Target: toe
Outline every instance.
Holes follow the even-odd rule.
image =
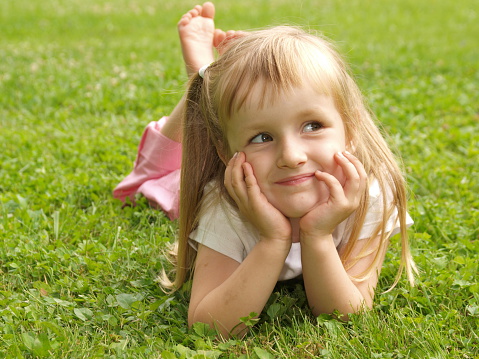
[[[203,6],[201,14],[203,17],[214,18],[215,13],[215,9],[214,4],[210,2],[207,2],[203,4]]]

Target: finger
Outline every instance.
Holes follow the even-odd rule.
[[[233,195],[231,189],[231,171],[233,158],[231,158],[228,162],[225,172],[224,179],[224,184],[227,190],[231,197],[233,197]]]
[[[354,156],[349,154],[349,158],[345,156],[345,154],[341,152],[337,152],[335,156],[336,161],[341,167],[346,178],[344,186],[346,190],[346,187],[353,188],[358,188],[360,181],[360,176],[356,167],[351,161],[352,158],[356,158]]]
[[[228,163],[225,171],[224,184],[229,194],[237,204],[238,202],[238,196],[237,196],[232,184],[232,176],[233,178],[232,172],[235,161],[237,154],[238,153],[234,153],[236,154],[230,159]]]
[[[257,203],[260,198],[262,198],[262,193],[260,188],[258,184],[252,167],[250,163],[244,162],[242,166],[243,168],[245,179],[244,179],[249,200],[252,202]]]
[[[328,188],[330,194],[330,198],[334,201],[341,200],[345,198],[344,193],[343,186],[342,188],[341,184],[337,178],[330,174],[326,172],[322,172],[318,170],[315,172],[315,176],[318,181],[322,181]]]
[[[363,165],[359,159],[358,158],[347,151],[346,150],[343,154],[354,166],[356,169],[362,182],[366,183],[367,177],[368,177]]]
[[[284,215],[268,201],[267,197],[263,193],[254,174],[253,168],[250,163],[245,161],[242,165],[245,177],[245,182],[247,190],[248,202],[248,208],[249,214],[255,218],[255,223],[261,223],[261,228],[257,227],[264,235],[268,236],[268,234],[275,233],[277,229],[279,218],[285,219]],[[277,237],[275,234],[271,237]]]
[[[239,200],[244,201],[242,202],[247,203],[247,190],[245,180],[245,176],[242,164],[245,162],[245,157],[244,153],[240,152],[234,156],[233,161],[231,172],[231,184],[232,188]]]
[[[346,152],[337,154],[337,158],[338,162],[341,166],[345,175],[346,179],[344,186],[344,192],[347,198],[351,201],[357,201],[360,196],[366,185],[367,179],[367,175],[361,162],[353,155],[346,151]]]

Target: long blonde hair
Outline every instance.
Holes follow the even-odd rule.
[[[404,269],[410,282],[414,284],[413,273],[415,269],[410,253],[406,225],[406,188],[404,179],[396,160],[375,123],[359,89],[352,77],[346,64],[327,40],[294,27],[282,26],[249,33],[231,42],[226,52],[205,71],[204,78],[194,75],[189,83],[183,131],[183,148],[180,199],[179,231],[177,245],[174,251],[176,258],[175,280],[171,283],[164,275],[162,285],[170,289],[178,289],[188,278],[188,274],[192,272],[196,252],[188,243],[190,233],[197,227],[205,196],[205,186],[212,181],[219,190],[222,198],[231,202],[223,183],[226,162],[231,156],[224,128],[232,114],[243,106],[255,86],[261,85],[273,95],[260,99],[260,106],[268,106],[267,100],[274,101],[275,95],[302,85],[307,81],[314,84],[323,93],[332,96],[344,123],[346,136],[354,149],[354,155],[362,162],[370,180],[376,179],[383,194],[383,219],[371,236],[370,241],[379,236],[380,240],[379,248],[375,248],[376,256],[369,269],[353,280],[364,280],[370,276],[387,245],[390,233],[386,231],[386,222],[397,208],[402,246],[401,264],[393,287],[397,282]],[[369,250],[353,258],[351,254],[359,236],[368,208],[369,191],[365,189],[360,207],[355,211],[355,219],[348,242],[342,253],[342,260],[347,270],[361,258],[373,252]]]

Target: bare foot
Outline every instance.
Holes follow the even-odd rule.
[[[206,2],[202,5],[197,5],[192,9],[183,15],[178,24],[178,30],[184,59],[188,75],[190,76],[198,71],[201,67],[214,61],[214,55],[213,50],[214,44],[215,34],[221,34],[221,30],[215,31],[214,18],[215,8],[212,2]]]
[[[223,31],[219,29],[215,29],[215,35],[213,40],[213,44],[214,46],[217,50],[220,56],[221,55],[222,55],[227,48],[230,43],[231,40],[247,35],[247,32],[241,31],[230,30],[226,32]]]
[[[178,24],[178,30],[184,59],[188,75],[189,76],[197,72],[202,66],[207,65],[214,61],[214,49],[215,47],[220,55],[225,51],[230,40],[243,36],[247,33],[240,31],[236,31],[232,30],[225,32],[220,29],[216,29],[214,24],[215,8],[213,3],[209,2],[205,2],[202,6],[198,5],[183,15]]]
[[[183,15],[178,24],[178,29],[183,55],[187,71],[189,77],[197,72],[202,66],[210,64],[214,61],[214,49],[215,47],[220,55],[224,52],[232,39],[247,34],[244,32],[231,30],[227,32],[215,28],[214,22],[215,8],[211,2],[206,2],[202,5],[197,5],[192,9]],[[161,129],[162,134],[171,139],[178,142],[182,142],[182,123],[185,104],[185,97],[184,95],[170,115],[168,120]]]

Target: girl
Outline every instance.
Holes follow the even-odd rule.
[[[179,22],[180,39],[188,72],[191,76],[186,98],[182,99],[169,118],[149,125],[141,141],[134,172],[117,187],[114,195],[123,199],[138,191],[155,201],[174,219],[177,215],[177,187],[181,157],[179,232],[176,251],[176,271],[174,281],[162,280],[165,287],[177,289],[192,275],[192,286],[188,317],[189,325],[199,321],[215,327],[224,335],[239,334],[244,331],[239,318],[262,311],[278,280],[302,278],[309,304],[314,315],[338,311],[344,316],[372,306],[375,288],[390,237],[400,232],[402,241],[402,262],[399,275],[404,267],[412,284],[414,265],[410,256],[406,228],[413,223],[406,211],[406,194],[404,180],[392,154],[381,135],[363,101],[362,95],[341,58],[326,40],[292,27],[279,27],[238,35],[213,29],[214,6],[209,2],[188,12]],[[212,45],[219,46],[220,57],[208,66],[198,68],[213,61]],[[182,145],[182,156],[177,154]],[[179,125],[183,117],[182,131]]]

